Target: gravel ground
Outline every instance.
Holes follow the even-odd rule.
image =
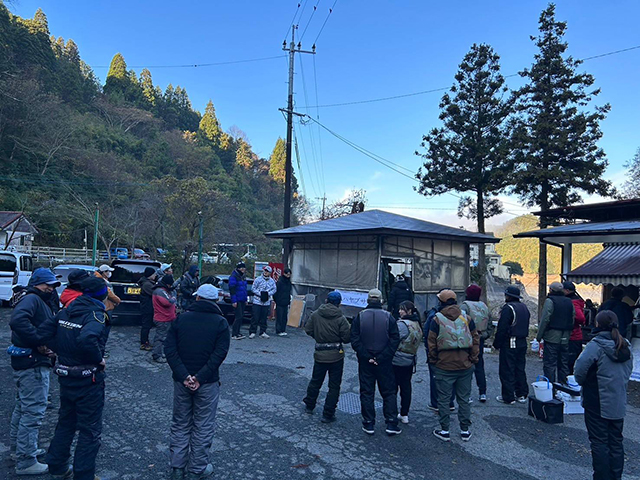
[[[215,478],[228,479],[334,478],[339,479],[455,479],[462,478],[516,480],[543,478],[582,480],[591,477],[589,447],[582,416],[565,416],[564,425],[546,425],[527,416],[525,405],[505,406],[494,401],[498,393],[497,354],[485,355],[490,400],[485,404],[477,403],[477,391],[474,386],[472,440],[463,443],[455,433],[449,445],[433,437],[431,430],[438,425],[436,416],[426,408],[429,383],[424,351],[420,350],[418,370],[414,378],[414,395],[409,424],[399,437],[389,438],[384,434],[382,422],[378,421],[376,434],[370,437],[362,433],[360,416],[339,411],[337,423],[321,425],[319,408],[313,416],[304,414],[301,401],[311,374],[313,341],[295,328],[288,337],[234,341],[229,355],[221,370],[222,387],[217,431],[212,450]],[[149,353],[138,350],[136,327],[115,327],[110,337],[103,442],[98,459],[98,471],[103,479],[163,479],[168,477],[168,434],[171,415],[172,383],[169,366],[150,363]],[[637,403],[629,411],[625,427],[627,459],[625,479],[640,479],[640,409]],[[13,406],[14,390],[8,356],[2,355],[0,359],[0,410],[7,426]],[[342,394],[358,393],[357,365],[354,353],[348,347]],[[9,429],[0,430],[0,478],[16,479],[9,457]],[[47,447],[55,425],[56,409],[48,410],[41,432],[41,446]],[[9,343],[8,310],[3,308],[0,312],[0,343],[3,347]],[[541,370],[541,360],[529,357],[527,370],[531,381]],[[58,404],[56,379],[52,382],[54,403]],[[452,428],[458,424],[454,415]],[[269,334],[274,329],[270,321]]]

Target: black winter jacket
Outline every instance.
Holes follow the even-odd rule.
[[[273,296],[273,299],[276,304],[282,306],[286,306],[290,305],[291,301],[292,286],[290,278],[288,278],[283,275],[277,280],[276,292]]]
[[[208,300],[200,300],[194,302],[185,313],[180,315],[173,321],[164,344],[164,350],[167,361],[172,370],[174,381],[183,382],[190,375],[195,375],[200,384],[219,382],[219,368],[227,356],[230,344],[230,337],[229,326],[220,309],[216,303]]]
[[[365,363],[374,358],[380,363],[391,363],[400,342],[399,333],[397,323],[393,318],[390,318],[390,314],[384,311],[380,303],[369,303],[366,309],[360,312],[355,318],[351,326],[351,344],[357,355],[359,361]],[[376,311],[376,315],[374,319],[366,319],[366,323],[361,323],[361,317],[363,313],[371,310]],[[374,343],[382,345],[381,349],[375,345],[370,343],[368,339],[374,331],[375,333]],[[381,325],[381,321],[385,321],[387,325]]]
[[[53,318],[42,324],[38,331],[41,341],[58,354],[58,363],[62,366],[76,367],[80,366],[95,367],[102,362],[108,334],[107,322],[108,318],[103,303],[83,294],[70,304],[67,308],[63,309]],[[84,386],[103,381],[105,376],[103,368],[99,366],[99,371],[92,377],[85,378],[59,377],[61,385],[72,386]]]
[[[388,304],[388,311],[392,313],[396,319],[399,318],[399,306],[402,302],[407,301],[413,301],[413,294],[407,283],[404,281],[397,281],[393,286],[389,295]]]
[[[608,310],[614,312],[618,318],[619,331],[622,336],[627,337],[628,326],[633,322],[633,312],[630,306],[621,300],[615,298],[611,298],[602,304],[599,310],[600,311]]]
[[[37,351],[37,347],[44,345],[37,333],[38,328],[46,321],[53,318],[53,313],[49,304],[50,295],[45,294],[36,288],[30,287],[14,308],[9,325],[11,329],[11,343],[17,347],[33,349],[32,355],[23,357],[11,356],[11,365],[14,370],[24,370],[41,366],[52,367],[52,361],[49,357],[42,355]]]
[[[140,299],[140,307],[141,313],[152,314],[154,313],[153,302],[152,303],[153,288],[155,283],[147,277],[143,276],[139,279],[138,284],[141,288]]]
[[[530,313],[525,304],[516,299],[508,301],[502,308],[495,337],[493,344],[495,348],[508,348],[511,336],[516,338],[516,348],[526,347],[530,320]],[[514,320],[514,311],[515,313],[515,323]]]

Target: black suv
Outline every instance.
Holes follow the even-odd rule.
[[[137,282],[142,276],[146,267],[151,267],[155,269],[159,269],[161,265],[159,262],[151,260],[143,260],[124,259],[120,260],[114,260],[111,265],[114,270],[109,280],[116,295],[121,299],[121,303],[113,310],[113,319],[114,323],[123,324],[141,324],[140,305],[140,297],[141,289]]]
[[[235,318],[235,310],[232,305],[229,284],[229,275],[214,275],[203,279],[202,283],[210,283],[217,287],[220,291],[219,299],[217,303],[230,325],[234,324]],[[248,298],[244,314],[244,321],[250,321],[252,313],[252,296],[253,294],[251,288],[253,283],[253,279],[247,278],[247,284]]]

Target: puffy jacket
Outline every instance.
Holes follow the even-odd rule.
[[[277,289],[276,283],[270,276],[268,279],[263,276],[265,275],[261,275],[255,279],[252,286],[253,298],[253,304],[256,305],[266,306],[270,306],[272,296],[276,293]],[[267,291],[269,297],[264,303],[261,299],[261,292]]]
[[[69,306],[72,302],[82,295],[82,292],[68,287],[67,286],[60,297],[60,301],[65,308]]]
[[[193,268],[190,268],[189,272],[185,273],[180,281],[179,292],[182,298],[181,306],[186,309],[195,301],[195,293],[198,289],[200,285],[199,279],[195,276],[195,273],[192,274]]]
[[[330,303],[325,303],[319,307],[319,309],[312,313],[304,327],[305,333],[315,339],[317,344],[348,344],[350,341],[350,326],[339,307]],[[319,363],[333,363],[344,359],[344,350],[332,349],[330,350],[315,350],[314,355],[314,360]]]
[[[182,383],[190,375],[195,375],[200,384],[219,382],[219,368],[227,356],[230,344],[230,337],[229,326],[220,309],[215,302],[207,300],[197,300],[172,323],[164,344],[164,352],[168,363],[172,370],[174,380]]]
[[[155,283],[147,277],[143,276],[139,279],[138,284],[141,288],[140,299],[140,307],[141,313],[153,313],[153,304],[152,300],[153,290]]]
[[[48,320],[39,328],[38,332],[43,342],[58,355],[58,362],[60,366],[78,367],[79,366],[100,368],[93,377],[83,378],[76,378],[60,376],[60,383],[69,386],[76,386],[89,385],[103,380],[105,376],[103,368],[99,364],[103,359],[108,333],[107,325],[108,317],[103,303],[86,295],[82,295],[66,308],[62,309],[55,317]]]
[[[229,287],[230,293],[231,303],[243,302],[247,302],[248,296],[248,290],[247,285],[246,276],[240,272],[236,268],[229,277]]]
[[[282,306],[286,306],[290,305],[291,301],[292,286],[290,278],[288,278],[283,275],[278,280],[276,286],[276,291],[273,297],[274,302],[278,305]]]
[[[584,408],[606,419],[613,420],[623,419],[626,413],[627,393],[628,382],[633,369],[633,360],[629,346],[617,352],[610,331],[601,331],[595,329],[596,336],[586,346],[584,350],[575,362],[574,373],[576,380],[582,387],[582,404]]]
[[[110,311],[114,310],[116,306],[117,306],[121,303],[121,299],[114,293],[112,288],[107,280],[106,280],[97,271],[93,274],[98,278],[103,279],[107,285],[108,289],[108,295],[104,302],[106,311]]]
[[[516,340],[516,348],[527,347],[527,338],[529,331],[530,317],[530,313],[525,304],[516,299],[513,299],[506,302],[502,308],[498,322],[497,330],[493,344],[496,349],[509,348],[510,338],[515,336]]]
[[[437,342],[440,326],[436,318],[430,322],[428,337],[428,349],[429,353],[428,362],[441,369],[451,371],[468,369],[478,362],[479,350],[479,336],[473,320],[468,320],[468,326],[472,336],[472,346],[470,349],[438,350]],[[455,304],[442,307],[440,313],[450,320],[456,320],[462,313],[460,307]]]
[[[174,293],[168,290],[165,286],[159,285],[155,285],[153,288],[153,293],[152,297],[154,312],[154,321],[161,322],[172,322],[176,317],[176,298]]]
[[[14,346],[33,350],[31,356],[11,356],[11,365],[14,370],[24,370],[40,366],[52,367],[52,361],[49,357],[42,355],[37,351],[37,347],[44,345],[38,333],[38,328],[45,322],[53,318],[53,313],[47,302],[50,297],[34,287],[29,287],[24,295],[15,306],[9,323],[11,330],[11,341]]]
[[[351,344],[357,355],[359,361],[365,363],[375,358],[379,364],[384,363],[390,363],[398,347],[400,340],[397,324],[394,318],[387,312],[382,309],[382,305],[378,302],[370,302],[366,309],[360,312],[353,321],[351,327]]]
[[[627,335],[628,326],[633,322],[633,312],[630,306],[621,300],[615,298],[611,298],[602,304],[598,311],[608,310],[613,311],[618,318],[619,332],[626,337]]]
[[[567,297],[572,301],[574,308],[575,313],[574,326],[570,336],[570,341],[579,341],[583,340],[582,327],[586,324],[586,319],[584,310],[585,304],[584,300],[579,297],[576,293],[573,293]]]
[[[393,284],[390,292],[388,300],[388,311],[392,313],[396,319],[399,317],[399,306],[402,302],[407,301],[413,301],[413,294],[408,285],[405,281],[398,281]]]
[[[404,340],[408,338],[410,333],[409,328],[405,322],[413,322],[415,327],[421,330],[419,314],[415,313],[396,321],[397,323],[399,334],[399,344],[398,349],[395,353],[392,362],[393,365],[406,367],[415,365],[416,363],[417,355],[412,355],[412,354],[400,351]],[[419,341],[422,341],[422,335],[420,335]]]

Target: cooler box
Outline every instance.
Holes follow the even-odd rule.
[[[563,417],[564,403],[558,400],[554,399],[547,402],[543,402],[531,396],[529,397],[528,414],[538,420],[551,424],[563,423]]]

